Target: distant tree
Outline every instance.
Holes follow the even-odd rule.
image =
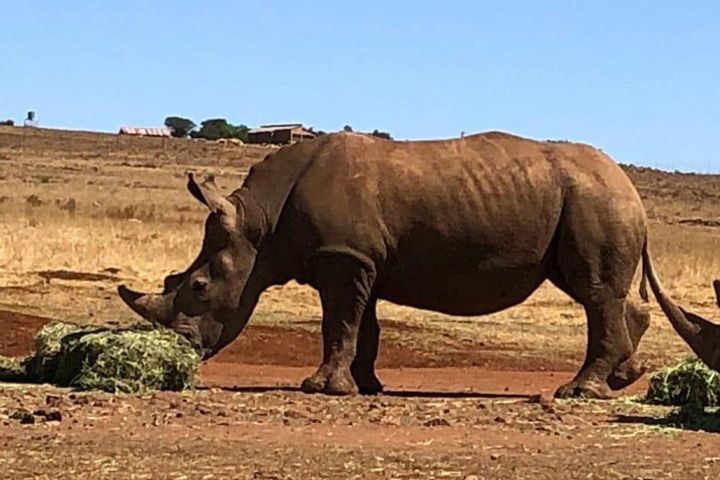
[[[247,141],[247,135],[249,128],[243,124],[236,126],[229,123],[224,119],[209,119],[202,122],[199,130],[191,133],[192,138],[202,138],[210,140],[217,140],[223,138],[238,138],[244,141]]]
[[[15,124],[13,120],[9,119],[1,121],[0,120],[0,125],[5,126],[14,126]]]
[[[193,131],[189,134],[193,138],[202,138],[210,140],[217,140],[223,138],[236,138],[241,140],[247,144],[249,127],[243,124],[240,124],[236,126],[229,123],[224,119],[209,119],[202,122],[199,130]]]
[[[170,116],[165,119],[164,123],[167,128],[170,129],[172,136],[178,138],[184,138],[191,134],[194,130],[196,128],[196,124],[191,120],[186,118],[174,116]]]
[[[350,125],[346,125],[343,127],[343,131],[348,132],[353,132],[353,130],[351,126]]]
[[[380,131],[376,129],[371,133],[372,136],[382,138],[389,140],[392,140],[393,138],[390,133],[381,131]]]
[[[190,135],[194,138],[203,138],[209,140],[217,140],[221,138],[232,138],[234,133],[230,124],[224,119],[209,119],[201,122],[201,127]]]
[[[237,138],[241,140],[245,143],[249,142],[248,141],[248,133],[250,129],[249,127],[243,124],[240,124],[232,127],[234,130],[232,138]]]

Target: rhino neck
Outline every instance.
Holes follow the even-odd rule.
[[[315,157],[315,153],[323,141],[319,139],[295,144],[281,149],[269,155],[261,162],[252,167],[242,187],[230,196],[244,205],[246,220],[259,247],[267,237],[271,236],[274,232],[286,202],[298,181],[307,170]]]

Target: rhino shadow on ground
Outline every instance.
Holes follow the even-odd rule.
[[[524,399],[528,400],[533,396],[524,394],[502,393],[467,392],[461,391],[430,391],[408,390],[385,391],[378,396],[405,398],[437,398],[460,399]],[[197,386],[196,390],[221,390],[236,393],[254,393],[293,392],[302,392],[301,388],[288,386],[247,386],[217,387]]]
[[[638,424],[655,427],[666,428],[673,428],[692,431],[700,431],[710,433],[720,433],[720,412],[708,412],[701,408],[690,406],[681,407],[665,416],[660,418],[646,415],[634,415],[618,414],[611,423],[626,424]]]

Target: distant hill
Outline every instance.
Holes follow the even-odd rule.
[[[106,158],[159,167],[165,164],[247,167],[261,160],[275,148],[255,145],[225,145],[215,142],[200,140],[146,137],[93,132],[49,129],[0,126],[0,162],[18,154],[24,158],[35,158],[99,159]],[[685,173],[673,173],[655,169],[630,165],[621,165],[638,189],[651,219],[669,223],[679,223],[711,227],[720,226],[720,175]]]
[[[226,145],[216,142],[202,140],[150,137],[94,132],[50,129],[0,126],[0,152],[13,152],[25,156],[61,156],[69,159],[103,157],[116,158],[120,157],[139,160],[169,159],[178,164],[226,164],[240,161],[249,164],[258,162],[274,149],[266,147],[253,145]]]

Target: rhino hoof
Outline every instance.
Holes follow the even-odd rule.
[[[318,372],[304,380],[301,385],[301,390],[305,393],[323,393],[329,395],[335,395],[339,396],[352,395],[358,393],[358,388],[349,373],[345,373],[333,372],[329,374],[325,374],[322,367]]]
[[[323,392],[324,393],[330,395],[342,396],[358,394],[358,388],[350,376],[336,375],[332,375],[328,381]]]
[[[555,393],[555,398],[564,399],[574,398],[589,399],[609,399],[613,398],[612,393],[608,385],[603,383],[586,381],[586,382],[573,381],[560,387]]]
[[[371,377],[363,378],[358,378],[357,376],[353,376],[357,385],[359,393],[363,395],[375,395],[383,392],[384,388],[380,381],[373,374]]]
[[[632,384],[636,381],[647,371],[647,367],[635,359],[631,359],[619,365],[608,378],[608,385],[613,390],[621,390]]]
[[[322,392],[325,386],[326,382],[326,378],[320,378],[316,375],[306,378],[302,383],[300,387],[301,391],[309,394]]]

